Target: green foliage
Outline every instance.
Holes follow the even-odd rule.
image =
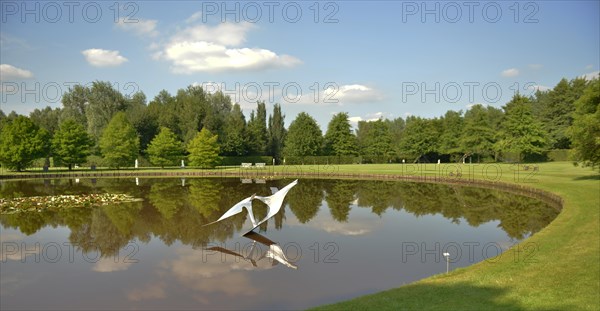
[[[438,152],[442,154],[458,155],[458,154],[462,155],[462,150],[460,147],[460,138],[462,134],[463,128],[463,124],[462,111],[455,111],[449,110],[441,119],[442,128],[441,133],[439,140],[439,148]]]
[[[100,139],[99,145],[105,161],[109,166],[118,168],[123,167],[132,166],[139,153],[139,138],[133,126],[128,120],[124,112],[119,112],[113,117],[104,130]]]
[[[90,89],[81,85],[75,85],[62,95],[61,102],[62,100],[63,107],[60,114],[60,121],[68,119],[74,119],[77,123],[82,124],[87,129],[87,124],[86,110],[88,105],[90,94]]]
[[[284,156],[296,156],[300,157],[316,155],[319,155],[323,143],[322,132],[314,119],[308,114],[302,111],[291,124],[288,130],[286,142],[284,148]]]
[[[82,125],[77,123],[74,119],[68,119],[61,123],[59,128],[52,140],[52,145],[54,160],[60,163],[67,164],[70,171],[73,164],[79,164],[85,162],[87,157],[90,153],[90,149],[93,144],[91,139]]]
[[[95,139],[99,139],[101,134],[117,112],[126,110],[126,104],[124,96],[108,82],[99,81],[95,81],[89,90],[88,103],[85,109],[85,113],[87,120],[88,133]]]
[[[224,155],[235,156],[245,156],[248,152],[246,126],[246,121],[239,104],[235,104],[225,123],[224,135],[222,147],[222,151]]]
[[[266,107],[264,102],[257,102],[256,114],[252,110],[248,124],[249,141],[248,141],[251,153],[255,155],[262,155],[266,153],[267,149],[268,139],[268,135],[266,123]]]
[[[418,117],[412,117],[412,116],[406,119],[406,125],[403,137],[400,142],[401,149],[404,154],[417,162],[421,157],[427,153],[436,151],[439,135],[437,128],[438,119],[432,119],[430,120]]]
[[[281,108],[280,104],[275,104],[273,108],[273,112],[271,116],[269,116],[269,129],[268,127],[269,135],[269,154],[276,159],[276,163],[281,163],[282,155],[284,146],[284,142],[286,137],[287,132],[284,123],[285,115],[282,115]]]
[[[59,129],[59,119],[61,112],[59,108],[52,109],[52,108],[48,106],[43,109],[36,109],[30,113],[30,119],[37,125],[41,128],[44,128],[50,135],[54,135],[55,131]]]
[[[207,102],[208,100],[205,119],[201,121],[201,125],[206,128],[212,133],[215,133],[219,138],[218,143],[222,144],[223,142],[225,126],[228,116],[232,110],[232,105],[231,98],[220,91],[207,95]]]
[[[327,131],[324,138],[325,144],[325,153],[329,155],[345,156],[358,154],[356,137],[354,136],[348,117],[349,119],[348,113],[340,112],[332,117],[331,121],[329,122]]]
[[[126,100],[127,109],[126,110],[127,117],[134,127],[140,138],[140,144],[141,150],[146,150],[148,145],[158,132],[158,121],[156,115],[152,114],[146,103],[146,98],[145,94],[141,92],[136,92],[132,98]]]
[[[176,165],[183,155],[183,146],[175,134],[169,129],[165,127],[161,127],[159,134],[155,136],[148,146],[147,152],[151,163],[162,167],[172,165]]]
[[[189,153],[188,158],[191,166],[196,166],[212,168],[219,164],[220,160],[219,154],[220,148],[218,142],[218,136],[212,134],[208,129],[204,128],[189,142],[187,149]]]
[[[162,90],[148,105],[148,111],[152,119],[155,119],[158,127],[167,127],[177,135],[182,140],[183,136],[179,120],[180,109],[174,97],[169,94],[166,90]]]
[[[460,145],[463,152],[486,156],[494,154],[494,145],[496,141],[496,127],[498,116],[495,109],[490,107],[485,107],[479,104],[472,106],[465,114],[463,131],[460,140]]]
[[[498,135],[499,141],[495,144],[498,151],[516,152],[519,156],[519,160],[523,160],[523,156],[541,154],[545,151],[546,143],[545,133],[540,122],[534,118],[532,111],[531,103],[529,99],[523,96],[516,94],[511,101],[504,106],[505,116],[501,124],[501,129]]]
[[[394,153],[392,146],[392,137],[391,137],[388,123],[384,122],[380,119],[379,120],[370,122],[366,121],[360,121],[358,124],[357,139],[362,155],[367,158],[385,157],[389,158],[393,157]]]
[[[239,166],[243,163],[264,163],[267,165],[272,165],[273,158],[270,156],[222,156],[221,159],[220,164],[224,166]]]
[[[402,118],[398,117],[398,118],[391,120],[386,119],[384,122],[386,123],[389,129],[389,133],[391,140],[393,152],[395,157],[399,159],[403,156],[403,153],[400,146],[400,142],[404,133],[406,122]]]
[[[583,94],[575,103],[576,109],[573,124],[569,131],[570,137],[573,143],[573,154],[574,160],[584,165],[593,167],[600,166],[600,78],[596,78],[588,85]]]
[[[582,78],[577,78],[570,81],[564,78],[551,90],[537,93],[536,98],[533,103],[536,114],[543,123],[543,127],[548,134],[550,148],[561,149],[571,148],[571,140],[568,134],[568,128],[573,124],[573,114],[575,111],[575,102],[582,94],[588,83]]]
[[[24,116],[18,116],[13,120],[6,123],[2,128],[0,135],[0,161],[2,165],[10,169],[21,171],[29,166],[37,158],[47,156],[49,149],[49,134],[45,129],[41,129],[28,118]]]

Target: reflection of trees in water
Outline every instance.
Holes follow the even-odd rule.
[[[393,204],[398,195],[397,190],[398,182],[384,181],[381,182],[368,181],[364,182],[361,182],[357,192],[358,202],[359,207],[371,207],[372,212],[380,216],[386,211],[389,206],[396,206]]]
[[[148,197],[150,202],[160,213],[166,220],[171,219],[178,210],[185,205],[185,200],[182,200],[185,196],[184,188],[177,184],[175,180],[167,180],[166,182],[154,183],[151,185]]]
[[[224,242],[242,229],[247,218],[247,213],[241,213],[216,225],[202,226],[215,220],[230,207],[244,198],[254,194],[265,196],[271,195],[270,187],[283,188],[290,180],[278,180],[263,184],[242,184],[236,179],[188,179],[187,186],[182,187],[179,179],[140,179],[140,186],[135,186],[135,181],[122,179],[114,180],[106,179],[93,184],[88,179],[71,185],[67,180],[49,183],[41,181],[13,182],[2,183],[0,196],[8,197],[16,193],[23,193],[28,196],[60,194],[66,192],[72,193],[111,192],[127,193],[144,198],[145,201],[111,205],[95,208],[80,208],[66,209],[55,212],[23,213],[0,216],[0,223],[7,228],[17,228],[25,234],[33,234],[45,226],[68,226],[71,230],[70,241],[86,251],[99,251],[104,257],[113,255],[130,241],[136,239],[147,243],[154,235],[168,245],[178,241],[201,248],[211,242]],[[499,220],[499,226],[512,238],[520,239],[541,229],[557,216],[558,211],[535,199],[497,190],[432,184],[385,181],[317,180],[301,180],[287,196],[285,201],[300,222],[305,223],[314,218],[325,199],[333,219],[340,222],[351,222],[350,206],[357,198],[359,207],[370,208],[373,213],[381,215],[389,208],[406,211],[418,216],[440,214],[456,223],[463,220],[473,227],[494,220]],[[285,219],[285,208],[260,227],[265,231],[270,225],[280,230]],[[255,201],[254,208],[258,220],[266,216],[266,208],[262,202]]]
[[[339,222],[347,222],[350,211],[350,206],[354,200],[359,187],[359,182],[355,181],[339,180],[334,180],[324,184],[326,196],[325,200],[330,210],[331,215],[333,219]]]
[[[323,180],[311,180],[308,182],[300,182],[295,186],[293,190],[288,193],[286,197],[288,201],[291,210],[299,221],[302,223],[306,223],[316,216],[323,200]]]
[[[190,181],[188,200],[203,217],[207,218],[214,214],[221,209],[220,203],[220,199],[224,190],[222,185],[224,184],[205,179],[195,179]]]

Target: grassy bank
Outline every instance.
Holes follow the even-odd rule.
[[[552,192],[564,198],[564,209],[548,227],[496,258],[467,267],[455,270],[448,274],[437,275],[405,286],[339,303],[316,308],[330,310],[368,309],[415,310],[480,310],[503,309],[564,310],[598,310],[600,305],[600,176],[597,171],[576,167],[567,162],[541,163],[535,172],[531,166],[527,171],[522,165],[500,164],[465,165],[461,167],[461,180],[476,180],[500,181],[533,187]],[[304,166],[279,166],[260,169],[221,168],[210,170],[169,168],[165,169],[113,170],[77,170],[73,172],[55,170],[45,173],[34,171],[19,173],[21,177],[40,176],[47,174],[98,174],[108,177],[112,174],[131,176],[138,174],[165,174],[176,176],[180,174],[203,175],[207,174],[229,176],[238,174],[250,178],[271,178],[281,174],[310,174],[315,177],[333,177],[341,175],[353,175],[345,177],[376,175],[447,176],[451,172],[455,175],[457,167],[452,165],[417,165],[384,164],[378,165]]]
[[[504,182],[522,183],[558,194],[565,199],[563,211],[547,228],[501,255],[497,260],[484,261],[469,267],[455,270],[449,274],[437,275],[405,286],[339,303],[315,308],[319,310],[363,310],[489,310],[525,309],[532,310],[598,310],[600,306],[600,175],[592,170],[574,167],[569,162],[539,164],[539,172],[516,170],[514,165],[498,165],[503,174],[498,178]],[[341,167],[342,172],[347,170],[386,173],[394,170],[391,166],[374,166],[370,169],[360,167]],[[476,179],[489,179],[493,177],[491,166],[480,165],[473,171]],[[434,165],[427,165],[431,167],[425,170],[426,174],[435,174]],[[485,176],[484,168],[490,173]]]

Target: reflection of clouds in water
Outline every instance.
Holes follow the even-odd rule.
[[[124,258],[114,257],[105,257],[107,258],[102,258],[97,261],[94,265],[92,269],[97,272],[110,272],[127,270],[131,264],[131,262],[124,262]]]
[[[0,247],[0,261],[4,262],[10,260],[17,261],[26,260],[27,256],[35,255],[33,260],[40,260],[38,255],[42,252],[42,248],[40,243],[26,243],[22,240],[26,237],[20,234],[14,233],[10,233],[6,234],[0,234],[0,244],[2,244],[2,247]]]
[[[25,236],[20,234],[14,233],[4,233],[0,234],[0,242],[11,242],[23,240]]]
[[[239,270],[241,266],[241,262],[236,263],[233,256],[227,256],[223,262],[220,252],[213,255],[202,255],[205,251],[201,251],[190,249],[182,249],[177,251],[180,257],[165,265],[174,275],[177,279],[187,287],[195,290],[203,294],[220,293],[224,293],[229,296],[253,296],[258,294],[260,290],[251,283],[247,273]],[[207,301],[208,298],[198,294],[196,297],[199,301]]]
[[[333,234],[337,234],[349,236],[355,236],[366,235],[370,233],[380,226],[381,220],[380,218],[373,215],[358,213],[353,213],[347,222],[339,222],[319,212],[319,215],[307,223],[303,224],[296,219],[291,217],[286,220],[286,225],[295,226],[307,226]]]
[[[140,288],[136,288],[132,290],[127,294],[127,298],[131,301],[138,301],[152,299],[162,299],[166,297],[165,286],[166,286],[164,282],[159,282],[155,283],[151,283],[145,285]]]

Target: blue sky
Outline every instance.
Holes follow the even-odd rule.
[[[436,117],[450,109],[464,111],[471,105],[479,103],[500,107],[518,90],[528,95],[536,88],[551,88],[563,77],[572,78],[598,72],[600,49],[600,1],[467,2],[405,1],[291,2],[266,2],[155,1],[109,2],[30,2],[1,1],[0,13],[1,110],[27,114],[35,108],[60,107],[60,95],[73,83],[87,84],[97,80],[109,81],[126,95],[140,89],[150,101],[162,88],[172,93],[191,84],[203,84],[209,89],[222,88],[241,104],[247,117],[258,99],[265,100],[269,110],[275,102],[282,104],[288,126],[298,112],[307,111],[325,128],[332,114],[341,111],[348,112],[352,121],[411,116]]]

